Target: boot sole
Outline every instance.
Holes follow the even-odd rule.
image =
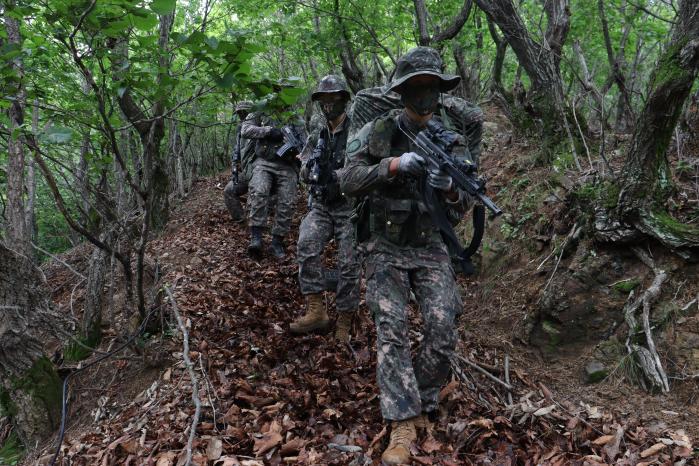
[[[326,329],[329,325],[330,321],[328,320],[323,323],[321,323],[315,324],[311,326],[302,328],[303,329],[295,329],[290,327],[290,332],[294,334],[304,334],[317,330],[321,330]]]

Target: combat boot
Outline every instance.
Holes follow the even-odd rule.
[[[261,254],[263,245],[262,242],[262,227],[253,226],[251,229],[251,236],[250,243],[248,247],[248,254],[255,257],[259,257]]]
[[[272,239],[270,247],[270,251],[276,259],[281,260],[285,258],[285,249],[283,236],[274,235]]]
[[[352,321],[352,317],[353,313],[349,312],[339,312],[338,317],[336,323],[336,327],[334,336],[336,341],[340,343],[349,343],[350,339],[350,334]]]
[[[414,422],[415,418],[405,420],[392,422],[392,428],[390,437],[390,441],[388,446],[382,455],[382,464],[388,466],[392,465],[409,464],[411,456],[410,451],[410,447],[417,437],[416,430]]]
[[[299,334],[306,333],[314,330],[323,329],[327,327],[329,323],[329,319],[323,301],[322,294],[310,294],[306,296],[306,314],[302,316],[290,324],[290,330],[292,333]]]
[[[431,418],[432,417],[431,413],[423,413],[414,419],[414,425],[418,431],[425,431],[425,433],[430,434],[433,426]]]

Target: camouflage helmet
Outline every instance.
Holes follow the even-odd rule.
[[[350,99],[350,93],[346,83],[342,78],[336,75],[327,75],[321,79],[315,92],[312,93],[311,97],[312,101],[316,101],[322,94],[333,93],[341,93],[346,99]]]
[[[401,57],[397,62],[392,81],[385,88],[384,93],[394,91],[412,77],[420,75],[431,75],[440,78],[441,92],[447,92],[455,88],[461,80],[460,76],[450,75],[442,73],[442,67],[443,63],[439,54],[435,49],[428,47],[420,46],[410,50]]]
[[[237,104],[234,111],[235,113],[244,112],[249,112],[252,108],[253,104],[249,101],[242,101],[238,103]]]

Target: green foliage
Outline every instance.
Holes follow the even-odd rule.
[[[18,464],[23,455],[23,449],[20,441],[16,434],[12,431],[0,448],[0,465],[12,466]]]
[[[636,288],[640,285],[640,281],[637,277],[633,277],[628,279],[617,282],[611,286],[614,290],[626,295]]]

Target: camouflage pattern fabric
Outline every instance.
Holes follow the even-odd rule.
[[[481,109],[473,104],[461,98],[447,94],[441,94],[440,103],[437,113],[448,128],[462,135],[465,139],[473,162],[478,164],[481,152],[482,131],[484,115]],[[399,94],[392,92],[384,93],[384,87],[376,87],[362,90],[355,96],[351,109],[352,121],[351,133],[356,133],[366,124],[394,109],[402,108]]]
[[[299,280],[301,292],[303,295],[321,293],[326,290],[326,279],[322,262],[322,254],[325,247],[332,237],[336,240],[337,247],[337,260],[339,272],[336,294],[336,307],[339,312],[349,312],[354,311],[358,308],[360,296],[359,280],[360,274],[360,267],[357,254],[353,228],[350,219],[352,209],[347,202],[328,207],[320,203],[314,203],[312,208],[302,221],[300,228],[297,246],[297,260],[299,264]]]
[[[394,110],[369,123],[348,138],[345,167],[340,176],[341,189],[347,196],[366,197],[370,212],[367,222],[369,233],[361,245],[366,259],[367,303],[374,316],[377,333],[377,379],[381,394],[381,413],[386,420],[402,420],[436,409],[438,392],[449,372],[449,363],[456,341],[454,321],[462,306],[447,248],[422,202],[420,180],[402,175],[388,176],[391,158],[416,149],[414,145],[398,128],[399,123],[408,131],[416,133],[419,129],[405,118],[401,110]],[[407,313],[408,297],[411,290],[415,293],[423,318],[423,338],[418,356],[413,363],[411,356]],[[460,191],[455,203],[442,199],[448,218],[454,224],[460,221],[472,201],[466,192]],[[454,157],[468,159],[469,152],[464,137],[458,137],[453,152]]]
[[[336,292],[336,305],[339,312],[355,311],[359,304],[359,287],[360,267],[357,255],[353,226],[350,220],[352,209],[346,199],[341,196],[330,200],[314,198],[309,212],[303,220],[300,229],[297,247],[297,258],[299,265],[299,281],[302,295],[320,293],[326,290],[327,282],[323,269],[321,256],[325,247],[332,237],[336,240],[338,251],[338,262],[339,274]],[[349,123],[347,118],[337,129],[329,142],[329,130],[325,121],[311,131],[301,156],[304,162],[301,169],[302,180],[307,181],[309,171],[306,163],[322,134],[326,139],[326,149],[325,157],[330,157],[331,168],[336,171],[345,165],[345,149]]]
[[[376,252],[368,254],[366,268],[366,302],[374,318],[377,334],[377,381],[380,391],[380,404],[383,419],[394,421],[403,420],[437,409],[439,392],[450,371],[450,361],[457,339],[455,320],[463,308],[448,254],[444,245],[437,244],[430,248],[400,249],[389,252]],[[408,301],[411,288],[418,301],[423,322],[423,339],[415,360],[411,356],[408,316]]]
[[[248,192],[248,185],[252,175],[252,167],[255,155],[254,149],[255,147],[253,140],[243,138],[241,134],[242,124],[237,126],[235,133],[235,145],[231,153],[231,163],[235,164],[235,155],[239,145],[241,146],[240,151],[241,156],[238,183],[231,179],[224,188],[224,203],[234,219],[240,216],[243,208],[239,198]]]
[[[249,210],[248,223],[249,227],[265,227],[267,222],[268,214],[272,193],[276,193],[277,197],[274,223],[271,230],[272,235],[285,236],[290,229],[293,213],[295,208],[298,185],[298,169],[297,160],[280,159],[276,154],[277,149],[283,145],[285,141],[272,141],[270,136],[274,128],[280,128],[285,123],[259,112],[250,113],[242,125],[241,136],[255,140],[255,159],[249,186],[248,206]],[[297,132],[302,138],[306,138],[304,126],[299,120],[292,123]]]
[[[224,189],[224,202],[230,214],[235,221],[242,217],[243,209],[241,202],[240,197],[248,192],[248,183],[241,178],[237,184],[232,179],[227,183]]]
[[[252,112],[245,120],[242,125],[241,132],[243,138],[254,139],[255,147],[255,157],[270,160],[277,158],[276,151],[284,144],[284,140],[276,141],[272,141],[269,137],[275,127],[280,129],[287,123],[259,112]],[[299,135],[302,141],[306,139],[306,134],[303,122],[299,120],[291,122]],[[286,160],[285,162],[290,165],[294,165],[296,160]]]
[[[289,232],[295,207],[298,187],[298,175],[296,167],[278,159],[277,160],[257,159],[254,163],[253,173],[249,185],[248,207],[249,211],[248,220],[248,225],[252,227],[266,227],[269,207],[272,197],[272,193],[276,191],[276,209],[274,221],[271,231],[272,235],[284,236]]]

